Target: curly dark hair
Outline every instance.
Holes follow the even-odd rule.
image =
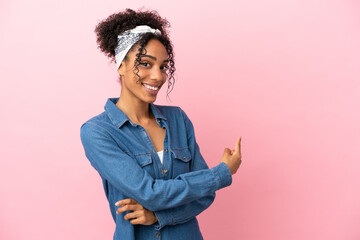
[[[113,61],[115,61],[115,49],[118,43],[117,36],[123,32],[134,28],[139,25],[147,25],[154,29],[158,29],[161,31],[161,35],[157,35],[152,32],[143,34],[139,41],[135,43],[129,51],[134,51],[135,46],[140,45],[134,64],[134,72],[140,79],[138,65],[140,64],[141,54],[146,54],[145,45],[152,39],[156,39],[164,45],[168,54],[169,65],[168,72],[168,82],[167,97],[173,88],[175,81],[174,74],[175,70],[173,46],[170,40],[167,28],[170,27],[170,23],[165,18],[161,18],[157,11],[154,10],[150,11],[142,11],[138,10],[137,12],[128,8],[124,11],[120,12],[111,15],[97,24],[95,31],[97,39],[98,48],[108,57]],[[128,61],[128,56],[126,55],[123,61]]]

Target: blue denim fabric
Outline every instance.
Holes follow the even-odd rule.
[[[145,128],[140,125],[132,123],[128,117],[115,105],[119,98],[109,98],[105,105],[105,111],[85,122],[81,127],[80,134],[85,153],[91,164],[98,172],[101,177],[104,189],[116,227],[113,240],[146,240],[150,239],[177,240],[198,240],[203,239],[199,227],[196,216],[211,205],[215,197],[215,191],[230,185],[232,181],[232,175],[227,165],[222,162],[213,168],[209,169],[201,154],[195,138],[193,125],[183,110],[179,107],[150,104],[150,108],[156,119],[159,126],[166,129],[164,143],[163,166]],[[129,221],[123,219],[129,211],[116,215],[117,208],[114,204],[118,201],[127,198],[133,198],[147,209],[154,212],[159,222],[149,226],[143,225],[132,225]]]

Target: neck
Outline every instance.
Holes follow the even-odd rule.
[[[117,107],[123,111],[131,121],[132,122],[138,124],[144,123],[145,124],[149,122],[149,121],[152,117],[152,113],[149,107],[149,103],[144,102],[140,101],[135,101],[138,99],[132,99],[124,96],[124,94],[121,94],[117,103],[116,102]]]

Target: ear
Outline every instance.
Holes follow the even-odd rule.
[[[124,60],[120,65],[117,71],[119,74],[120,75],[124,75],[125,71],[125,67],[126,69],[125,65]]]

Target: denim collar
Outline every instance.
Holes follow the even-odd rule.
[[[116,127],[119,128],[127,121],[128,121],[133,125],[134,125],[122,110],[117,107],[116,104],[119,99],[120,98],[108,98],[106,103],[104,107],[105,111],[109,118]],[[156,119],[157,120],[161,119],[166,120],[168,120],[162,114],[157,106],[151,103],[149,105],[152,112]]]

